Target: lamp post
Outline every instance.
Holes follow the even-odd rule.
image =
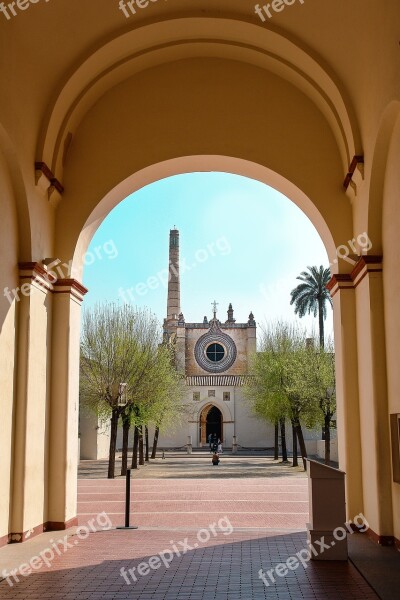
[[[331,400],[335,393],[335,387],[328,387],[326,390],[326,408],[324,418],[324,424],[325,456],[325,464],[330,465],[330,423],[332,415],[331,410]]]
[[[126,489],[125,512],[125,525],[116,528],[119,529],[125,530],[128,529],[138,529],[138,526],[130,526],[130,502],[131,480],[131,470],[127,468],[126,475]],[[122,408],[126,406],[128,402],[127,397],[127,383],[120,383],[118,389],[118,406]]]

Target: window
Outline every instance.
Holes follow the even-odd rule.
[[[200,392],[193,392],[193,401],[200,401]]]
[[[223,400],[226,401],[230,401],[230,392],[224,392],[223,395]]]
[[[225,354],[225,350],[223,346],[221,344],[217,343],[212,343],[207,347],[206,351],[206,355],[209,360],[214,363],[219,362],[224,358]]]

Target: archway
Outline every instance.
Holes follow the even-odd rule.
[[[31,532],[44,522],[63,524],[76,515],[75,483],[80,304],[84,291],[80,283],[80,260],[97,225],[127,194],[152,181],[180,172],[220,169],[247,175],[276,187],[298,204],[316,226],[327,248],[330,261],[335,263],[335,249],[367,230],[374,247],[364,264],[361,260],[351,276],[351,263],[334,264],[335,296],[339,421],[347,430],[341,454],[350,485],[349,518],[364,508],[374,530],[389,536],[393,526],[377,508],[388,504],[391,478],[387,410],[399,413],[397,356],[400,325],[398,314],[398,171],[399,141],[398,105],[398,92],[392,48],[397,22],[396,6],[387,10],[381,27],[379,6],[361,12],[356,2],[346,23],[335,7],[295,6],[262,23],[246,3],[204,0],[187,3],[177,0],[172,3],[154,3],[127,20],[103,1],[94,20],[92,7],[82,7],[80,19],[65,6],[34,9],[18,21],[18,31],[9,23],[3,35],[13,37],[13,61],[3,60],[6,81],[0,130],[0,176],[2,183],[2,232],[4,292],[38,277],[36,292],[11,307],[5,297],[0,312],[2,394],[5,399],[2,479],[10,484],[14,516],[0,521],[0,534]],[[31,18],[57,42],[56,16],[74,30],[74,40],[57,45],[44,70],[40,44],[30,48],[32,75],[25,78],[27,36],[33,30]],[[73,258],[75,270],[52,289],[40,280],[43,261],[56,258],[67,265]],[[346,194],[341,186],[354,156],[360,163]],[[400,540],[400,494],[392,485],[397,536]],[[353,22],[360,22],[362,31],[375,33],[355,41]],[[364,92],[377,84],[373,103]],[[334,31],[342,31],[340,50],[336,43]],[[320,35],[329,21],[331,35]],[[361,54],[369,68],[359,68]],[[375,481],[372,494],[367,482]],[[246,225],[258,216],[250,214]],[[385,255],[384,268],[379,261]]]
[[[311,99],[292,83],[260,67],[221,57],[207,57],[201,60],[196,56],[159,65],[130,77],[107,91],[79,122],[70,145],[58,144],[64,148],[63,173],[58,173],[65,188],[65,193],[57,209],[54,227],[54,255],[66,264],[73,258],[73,278],[81,281],[83,256],[95,230],[113,207],[130,193],[151,182],[173,174],[216,170],[244,175],[275,187],[298,205],[314,224],[326,246],[331,261],[335,255],[335,248],[353,236],[351,204],[340,188],[343,177],[343,154],[324,114]],[[79,295],[83,291],[69,278],[54,297],[52,319],[51,395],[58,400],[52,407],[49,500],[51,521],[65,523],[76,514],[75,477],[76,400],[78,396],[79,330]],[[60,469],[65,474],[63,485],[56,487],[54,474]],[[132,108],[140,105],[140,118],[132,119]],[[348,265],[344,263],[333,268],[348,270]],[[162,97],[157,92],[160,87],[164,90]],[[213,86],[213,94],[208,93],[209,85]],[[49,160],[54,169],[57,161]]]
[[[211,406],[207,414],[206,421],[206,435],[207,441],[210,434],[215,438],[222,440],[223,438],[223,425],[222,414],[220,410],[215,406]]]
[[[209,435],[215,434],[219,440],[223,440],[223,416],[221,410],[216,406],[212,404],[208,404],[200,411],[199,422],[199,440],[204,447],[208,442]]]

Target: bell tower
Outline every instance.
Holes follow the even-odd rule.
[[[180,305],[180,284],[179,261],[179,230],[175,229],[170,230],[169,245],[168,289],[167,306],[167,321],[178,321],[181,312]]]
[[[175,228],[170,230],[169,243],[168,283],[167,306],[167,315],[164,321],[164,341],[172,345],[174,349],[176,366],[180,372],[185,373],[185,322],[180,305],[180,276],[179,253],[179,230]]]

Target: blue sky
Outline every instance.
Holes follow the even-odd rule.
[[[245,322],[252,310],[259,325],[275,318],[294,320],[294,311],[290,304],[290,290],[297,285],[296,276],[309,265],[329,265],[326,250],[314,226],[295,204],[275,190],[259,182],[240,176],[221,173],[194,173],[167,178],[145,187],[126,198],[108,216],[97,231],[88,249],[83,283],[90,289],[84,301],[86,307],[103,300],[132,302],[138,306],[148,306],[162,321],[166,312],[166,299],[165,270],[168,264],[168,246],[169,230],[175,226],[180,230],[180,251],[182,264],[181,285],[181,304],[186,321],[195,322],[203,320],[204,315],[212,316],[211,302],[215,299],[219,304],[219,318],[224,322],[229,302],[233,304],[237,322]],[[317,322],[311,318],[305,318],[300,321],[310,329]],[[332,331],[332,317],[330,308],[326,331]]]

